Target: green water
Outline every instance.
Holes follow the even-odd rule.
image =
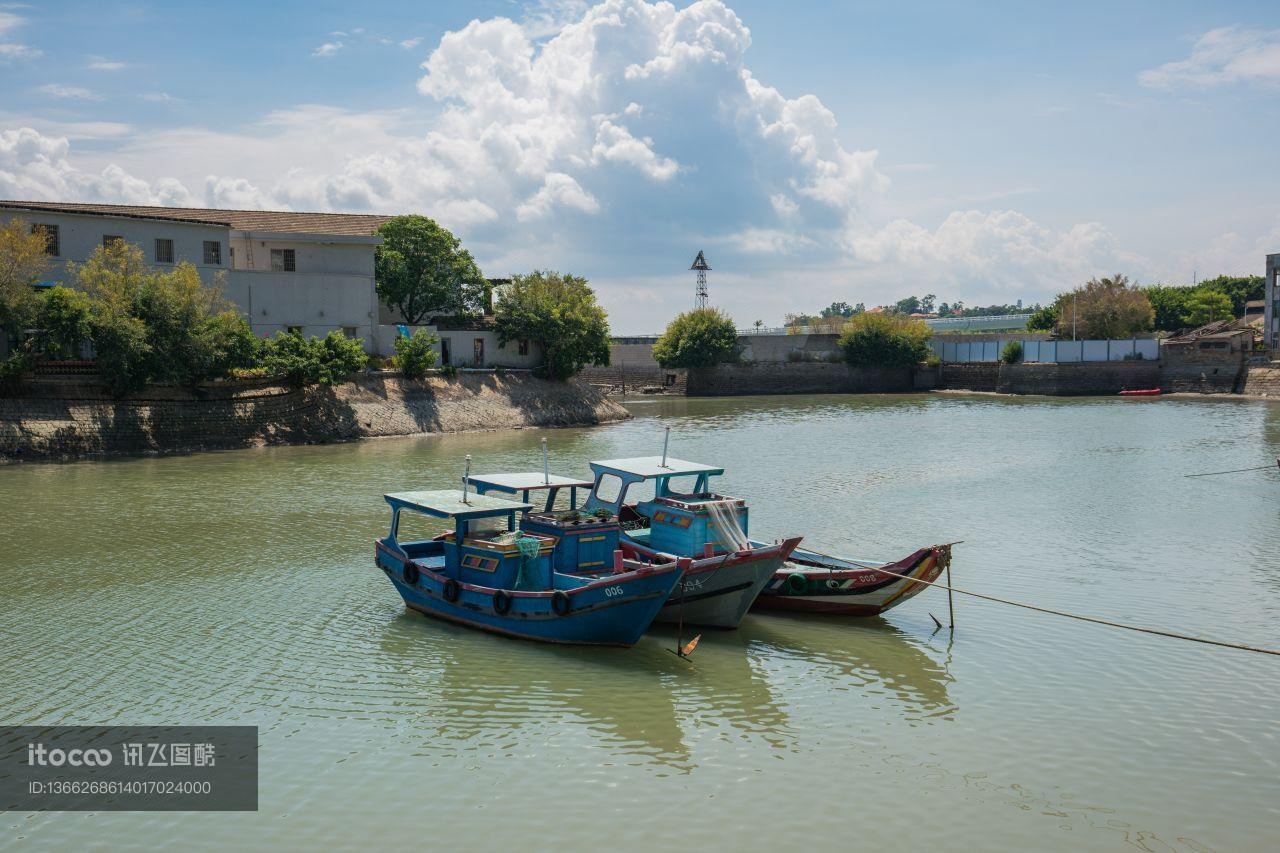
[[[252,724],[260,727],[261,798],[258,813],[6,813],[0,816],[0,847],[19,849],[149,848],[428,849],[1021,849],[1264,850],[1280,846],[1280,659],[1165,640],[957,598],[955,639],[935,630],[930,612],[946,622],[946,594],[929,590],[881,620],[750,617],[737,632],[707,634],[691,662],[673,656],[674,631],[661,629],[630,650],[556,648],[495,638],[409,614],[372,560],[372,541],[385,526],[384,491],[453,485],[469,452],[478,471],[538,468],[538,439],[549,437],[557,471],[584,472],[586,459],[659,453],[663,425],[672,426],[672,456],[726,465],[724,491],[751,499],[753,535],[805,534],[813,547],[856,556],[897,558],[924,544],[956,540],[956,584],[1092,615],[1280,648],[1280,476],[1274,471],[1188,480],[1183,474],[1269,464],[1280,452],[1280,404],[1237,401],[1014,400],[936,396],[636,400],[628,423],[587,430],[525,431],[0,469],[0,722],[11,724]]]

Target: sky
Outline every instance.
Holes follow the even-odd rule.
[[[545,268],[582,275],[595,287],[617,333],[655,332],[694,302],[693,256],[707,252],[711,301],[745,327],[842,301],[875,305],[926,293],[972,305],[1044,302],[1096,275],[1121,272],[1142,283],[1180,284],[1220,274],[1262,274],[1265,254],[1280,251],[1280,5],[1273,2],[863,3],[602,0],[378,3],[127,3],[97,2],[0,3],[0,198],[303,210],[425,214],[459,235],[490,278]]]

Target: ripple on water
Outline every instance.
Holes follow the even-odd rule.
[[[554,648],[507,641],[406,613],[371,559],[371,540],[383,527],[382,491],[454,478],[463,452],[495,470],[536,465],[539,432],[513,433],[0,470],[0,495],[13,510],[0,553],[0,675],[6,719],[23,722],[248,723],[262,727],[262,809],[257,815],[22,815],[6,819],[7,834],[50,846],[127,845],[140,836],[186,838],[196,846],[367,846],[367,838],[417,839],[426,807],[435,841],[464,847],[480,824],[495,843],[548,837],[550,797],[584,807],[553,818],[560,847],[598,843],[601,822],[620,826],[643,813],[650,844],[775,846],[803,838],[843,839],[861,801],[922,803],[857,824],[866,846],[1097,847],[1266,849],[1280,820],[1280,680],[1273,661],[1068,622],[957,598],[957,633],[935,632],[930,612],[946,619],[942,594],[927,592],[882,620],[749,617],[738,632],[707,632],[692,661],[674,656],[675,630],[660,626],[632,650]],[[1278,407],[970,399],[832,398],[649,402],[631,423],[548,434],[562,471],[578,460],[653,452],[670,424],[674,456],[726,463],[725,490],[751,497],[753,535],[804,532],[818,549],[894,559],[925,543],[963,539],[953,564],[957,584],[1098,616],[1280,646],[1280,485],[1274,477],[1184,480],[1187,471],[1243,467],[1280,450]]]

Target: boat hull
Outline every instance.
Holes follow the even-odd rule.
[[[771,579],[755,602],[754,609],[830,615],[871,616],[879,615],[913,597],[938,578],[950,563],[951,545],[941,545],[920,549],[905,559],[892,563],[846,560],[816,553],[797,550]]]
[[[553,591],[502,590],[509,602],[507,613],[495,608],[497,589],[453,581],[422,560],[408,560],[379,540],[376,561],[409,608],[429,616],[510,637],[557,643],[595,645],[631,646],[643,635],[681,577],[682,570],[674,564],[602,577],[579,586]],[[405,563],[410,562],[418,569],[416,584],[405,581]],[[557,611],[556,593],[563,593],[569,605]]]
[[[668,601],[655,618],[654,622],[677,623],[730,630],[737,627],[767,583],[774,577],[801,539],[796,538],[779,544],[757,546],[749,551],[720,555],[689,561],[683,577],[675,586]]]

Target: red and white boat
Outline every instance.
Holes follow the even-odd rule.
[[[755,602],[753,609],[836,615],[872,616],[880,614],[913,597],[942,575],[950,562],[952,545],[927,546],[896,562],[879,562],[838,558],[797,548],[765,587]]]

